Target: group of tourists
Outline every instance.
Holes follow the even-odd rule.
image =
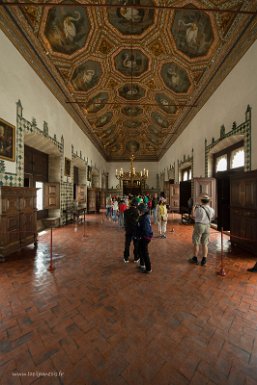
[[[158,225],[159,237],[162,238],[166,238],[167,225],[168,215],[165,195],[162,192],[159,198],[156,192],[152,196],[149,194],[133,196],[132,195],[126,196],[121,198],[109,195],[106,199],[106,218],[114,222],[118,222],[119,226],[125,228],[125,237],[124,262],[129,263],[129,251],[131,242],[133,242],[134,248],[134,262],[139,263],[139,267],[140,271],[147,273],[151,272],[151,263],[148,250],[148,245],[152,238],[153,234],[151,222]]]
[[[142,203],[146,205],[148,209],[148,213],[152,219],[153,223],[158,225],[158,229],[160,238],[166,238],[167,224],[168,215],[165,195],[163,193],[158,197],[157,193],[154,193],[152,197],[150,194],[140,195],[134,196],[130,195],[122,197],[118,197],[109,195],[106,199],[106,218],[109,220],[119,224],[120,227],[124,227],[124,213],[130,206],[133,199],[136,202],[138,207]]]
[[[150,194],[133,196],[128,196],[121,198],[108,196],[106,199],[106,215],[107,219],[117,223],[125,229],[125,245],[123,259],[125,264],[129,262],[130,248],[131,243],[133,243],[134,262],[138,264],[139,269],[144,273],[150,273],[152,270],[148,247],[153,235],[151,220],[158,225],[159,238],[166,238],[168,214],[166,199],[163,192],[159,196],[155,193],[152,197]],[[210,228],[210,224],[216,214],[209,204],[209,196],[205,194],[201,196],[201,204],[193,205],[191,215],[194,221],[194,228],[192,237],[194,254],[189,260],[190,263],[199,265],[198,257],[200,252],[200,244],[202,253],[201,265],[205,267],[207,260],[208,248]]]

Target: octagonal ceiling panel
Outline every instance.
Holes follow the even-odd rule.
[[[132,106],[127,106],[122,108],[121,111],[124,115],[131,117],[135,117],[142,114],[143,113],[143,109],[137,106],[136,106],[130,105]]]
[[[109,123],[111,120],[113,115],[112,112],[108,112],[98,118],[96,122],[95,121],[95,126],[98,127],[102,127]]]
[[[86,103],[85,110],[86,113],[95,113],[99,111],[105,107],[105,104],[108,100],[108,93],[106,92],[100,92],[92,98]]]
[[[80,6],[73,5],[68,7],[62,6],[55,6],[50,9],[47,15],[45,26],[45,35],[53,51],[69,55],[80,49],[84,46],[90,30],[90,23],[86,10]]]
[[[119,95],[125,99],[130,100],[138,100],[145,96],[145,89],[139,85],[137,84],[128,83],[119,88]]]
[[[157,112],[153,112],[151,116],[152,116],[153,123],[159,125],[160,127],[167,128],[169,125],[168,120],[163,117],[162,115]]]
[[[128,153],[133,155],[138,153],[140,149],[140,143],[136,140],[131,140],[126,142],[126,149]]]
[[[124,122],[124,126],[128,128],[139,128],[142,124],[142,122],[138,120],[128,120]]]
[[[75,70],[72,76],[71,81],[73,86],[76,91],[87,91],[95,86],[99,81],[100,77],[102,74],[101,66],[100,63],[93,61],[90,60],[78,66]]]
[[[166,63],[162,66],[161,73],[162,78],[166,86],[171,90],[176,93],[187,93],[191,85],[189,77],[186,70],[183,67],[172,62],[168,63]]]
[[[166,94],[162,93],[156,93],[155,96],[155,100],[158,104],[160,108],[164,111],[169,114],[175,114],[177,110],[177,108],[175,104],[175,100],[168,97]]]
[[[0,12],[9,20],[6,31],[9,37],[13,35],[14,44],[19,40],[18,48],[38,73],[107,160],[127,160],[133,152],[137,159],[158,160],[173,141],[195,115],[240,57],[241,46],[249,47],[254,40],[252,14],[245,14],[240,11],[256,12],[257,2],[241,0],[183,0],[178,1],[162,0],[94,0],[68,2],[56,0],[52,2],[42,0],[24,4],[20,7],[0,7]],[[27,41],[31,42],[34,49],[28,50]]]
[[[108,10],[108,17],[110,24],[115,27],[117,31],[126,36],[129,35],[140,35],[144,32],[151,26],[154,24],[154,10],[147,7],[155,5],[152,0],[121,0],[117,3],[120,3],[120,7],[110,7]],[[116,0],[108,0],[106,3],[110,5],[117,4]],[[134,7],[137,5],[142,7],[140,8]],[[148,8],[141,8],[145,6]]]
[[[208,14],[202,11],[197,10],[191,9],[176,10],[173,24],[171,30],[173,36],[176,44],[177,49],[182,51],[184,53],[190,58],[193,58],[206,55],[214,40],[211,22]],[[188,5],[192,7],[192,3]]]
[[[137,77],[143,74],[148,68],[148,59],[146,55],[140,50],[136,49],[133,50],[129,49],[124,49],[116,56],[114,60],[115,62],[115,66],[116,70],[120,72],[125,76],[133,77]]]

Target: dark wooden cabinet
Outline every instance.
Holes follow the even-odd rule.
[[[230,223],[231,227],[230,236],[232,245],[238,245],[247,250],[256,254],[257,246],[257,171],[250,172],[240,173],[237,175],[232,175],[230,178]]]
[[[4,187],[6,186],[0,188],[0,260],[3,261],[7,255],[18,250],[27,245],[32,243],[36,246],[37,242],[36,205],[36,188]]]
[[[105,209],[106,203],[106,194],[104,190],[101,190],[100,193],[100,207],[101,209]]]
[[[96,188],[86,190],[88,191],[87,202],[87,209],[88,213],[93,212],[99,212],[101,207],[101,193],[100,189]]]
[[[94,189],[89,189],[87,190],[88,194],[87,204],[87,210],[89,213],[92,212],[96,212],[96,190]]]

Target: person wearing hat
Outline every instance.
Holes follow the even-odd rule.
[[[201,265],[203,266],[207,263],[208,247],[209,239],[210,225],[211,221],[215,218],[215,212],[213,208],[209,204],[209,196],[206,194],[201,197],[201,204],[193,206],[191,214],[195,221],[192,239],[194,247],[194,256],[188,260],[189,262],[197,265],[198,263],[199,248],[201,243],[202,249],[202,256]]]
[[[139,261],[138,250],[138,240],[136,239],[137,223],[138,223],[139,213],[137,208],[138,204],[136,199],[134,198],[131,202],[130,207],[124,211],[124,218],[125,236],[125,240],[124,259],[124,263],[128,263],[129,261],[129,253],[131,241],[133,241],[134,249],[134,262],[138,262]]]
[[[153,230],[152,232],[151,222],[149,214],[149,209],[147,205],[143,203],[141,203],[138,207],[139,212],[140,214],[138,222],[137,231],[137,236],[139,240],[138,248],[139,246],[140,265],[141,271],[144,273],[152,273],[151,264],[148,248],[148,246],[153,236]]]

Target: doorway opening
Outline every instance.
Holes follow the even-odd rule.
[[[213,172],[215,177],[217,181],[217,224],[219,232],[222,229],[227,232],[230,232],[231,227],[230,218],[230,189],[231,191],[230,184],[231,186],[230,177],[236,173],[244,171],[245,160],[244,141],[239,141],[241,142],[236,143],[231,146],[226,148],[221,151],[214,154],[213,159]]]

